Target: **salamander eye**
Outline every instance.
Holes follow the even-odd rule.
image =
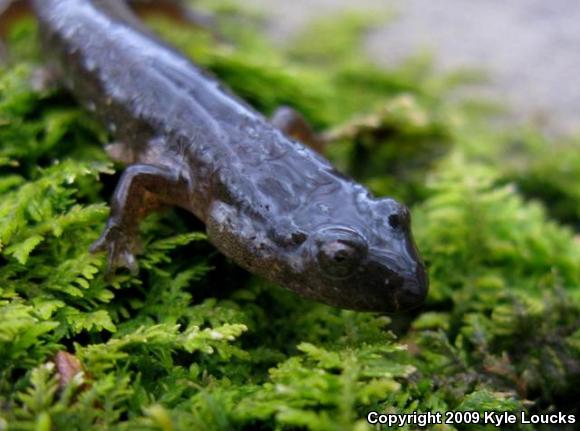
[[[318,249],[316,257],[320,268],[325,275],[332,278],[345,278],[350,276],[360,265],[366,256],[367,252],[367,247],[365,241],[361,238],[357,237],[347,238],[336,237],[327,239],[319,243]]]

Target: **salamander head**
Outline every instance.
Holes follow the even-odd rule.
[[[305,272],[310,275],[306,281],[314,292],[323,293],[322,301],[341,307],[360,310],[390,312],[411,309],[422,304],[427,293],[428,283],[426,271],[415,247],[410,229],[410,215],[406,207],[391,199],[367,202],[365,218],[359,223],[352,223],[342,224],[339,216],[337,221],[317,228],[309,237],[303,246],[304,261],[308,264]]]
[[[366,311],[391,312],[407,310],[421,305],[426,297],[428,286],[426,271],[414,245],[410,229],[410,217],[407,208],[391,199],[372,199],[366,194],[354,204],[336,205],[331,214],[315,213],[312,206],[291,218],[277,217],[265,226],[251,215],[228,205],[217,205],[208,224],[208,231],[212,240],[221,250],[247,269],[294,291],[302,296],[342,308]]]

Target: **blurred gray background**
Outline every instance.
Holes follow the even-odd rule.
[[[483,91],[509,106],[519,119],[538,121],[549,130],[567,134],[580,131],[580,0],[290,0],[243,0],[269,15],[268,30],[277,43],[283,43],[313,19],[346,10],[364,10],[395,14],[395,18],[370,34],[365,47],[378,64],[387,66],[396,64],[411,56],[427,50],[433,53],[436,67],[443,72],[461,68],[478,68],[487,72],[492,79]]]

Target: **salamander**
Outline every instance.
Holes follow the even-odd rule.
[[[128,5],[118,0],[32,0],[32,9],[37,18],[47,63],[65,87],[108,128],[114,142],[107,149],[112,158],[127,164],[111,200],[111,211],[105,230],[90,250],[107,252],[109,265],[114,270],[122,266],[137,271],[135,253],[139,222],[150,213],[166,206],[185,208],[205,224],[209,241],[225,255],[247,270],[291,290],[304,297],[342,308],[365,311],[392,312],[418,307],[424,301],[428,288],[428,276],[412,238],[409,210],[392,198],[376,198],[363,186],[339,172],[318,152],[291,138],[209,74],[152,33],[132,12]]]

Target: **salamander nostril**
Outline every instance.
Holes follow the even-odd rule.
[[[396,211],[391,214],[388,218],[389,225],[394,229],[404,228],[408,228],[410,225],[410,215],[409,211],[407,207],[403,205],[399,205]]]
[[[390,226],[394,229],[396,229],[400,227],[401,225],[401,219],[400,215],[395,213],[396,214],[391,214],[388,219]]]

